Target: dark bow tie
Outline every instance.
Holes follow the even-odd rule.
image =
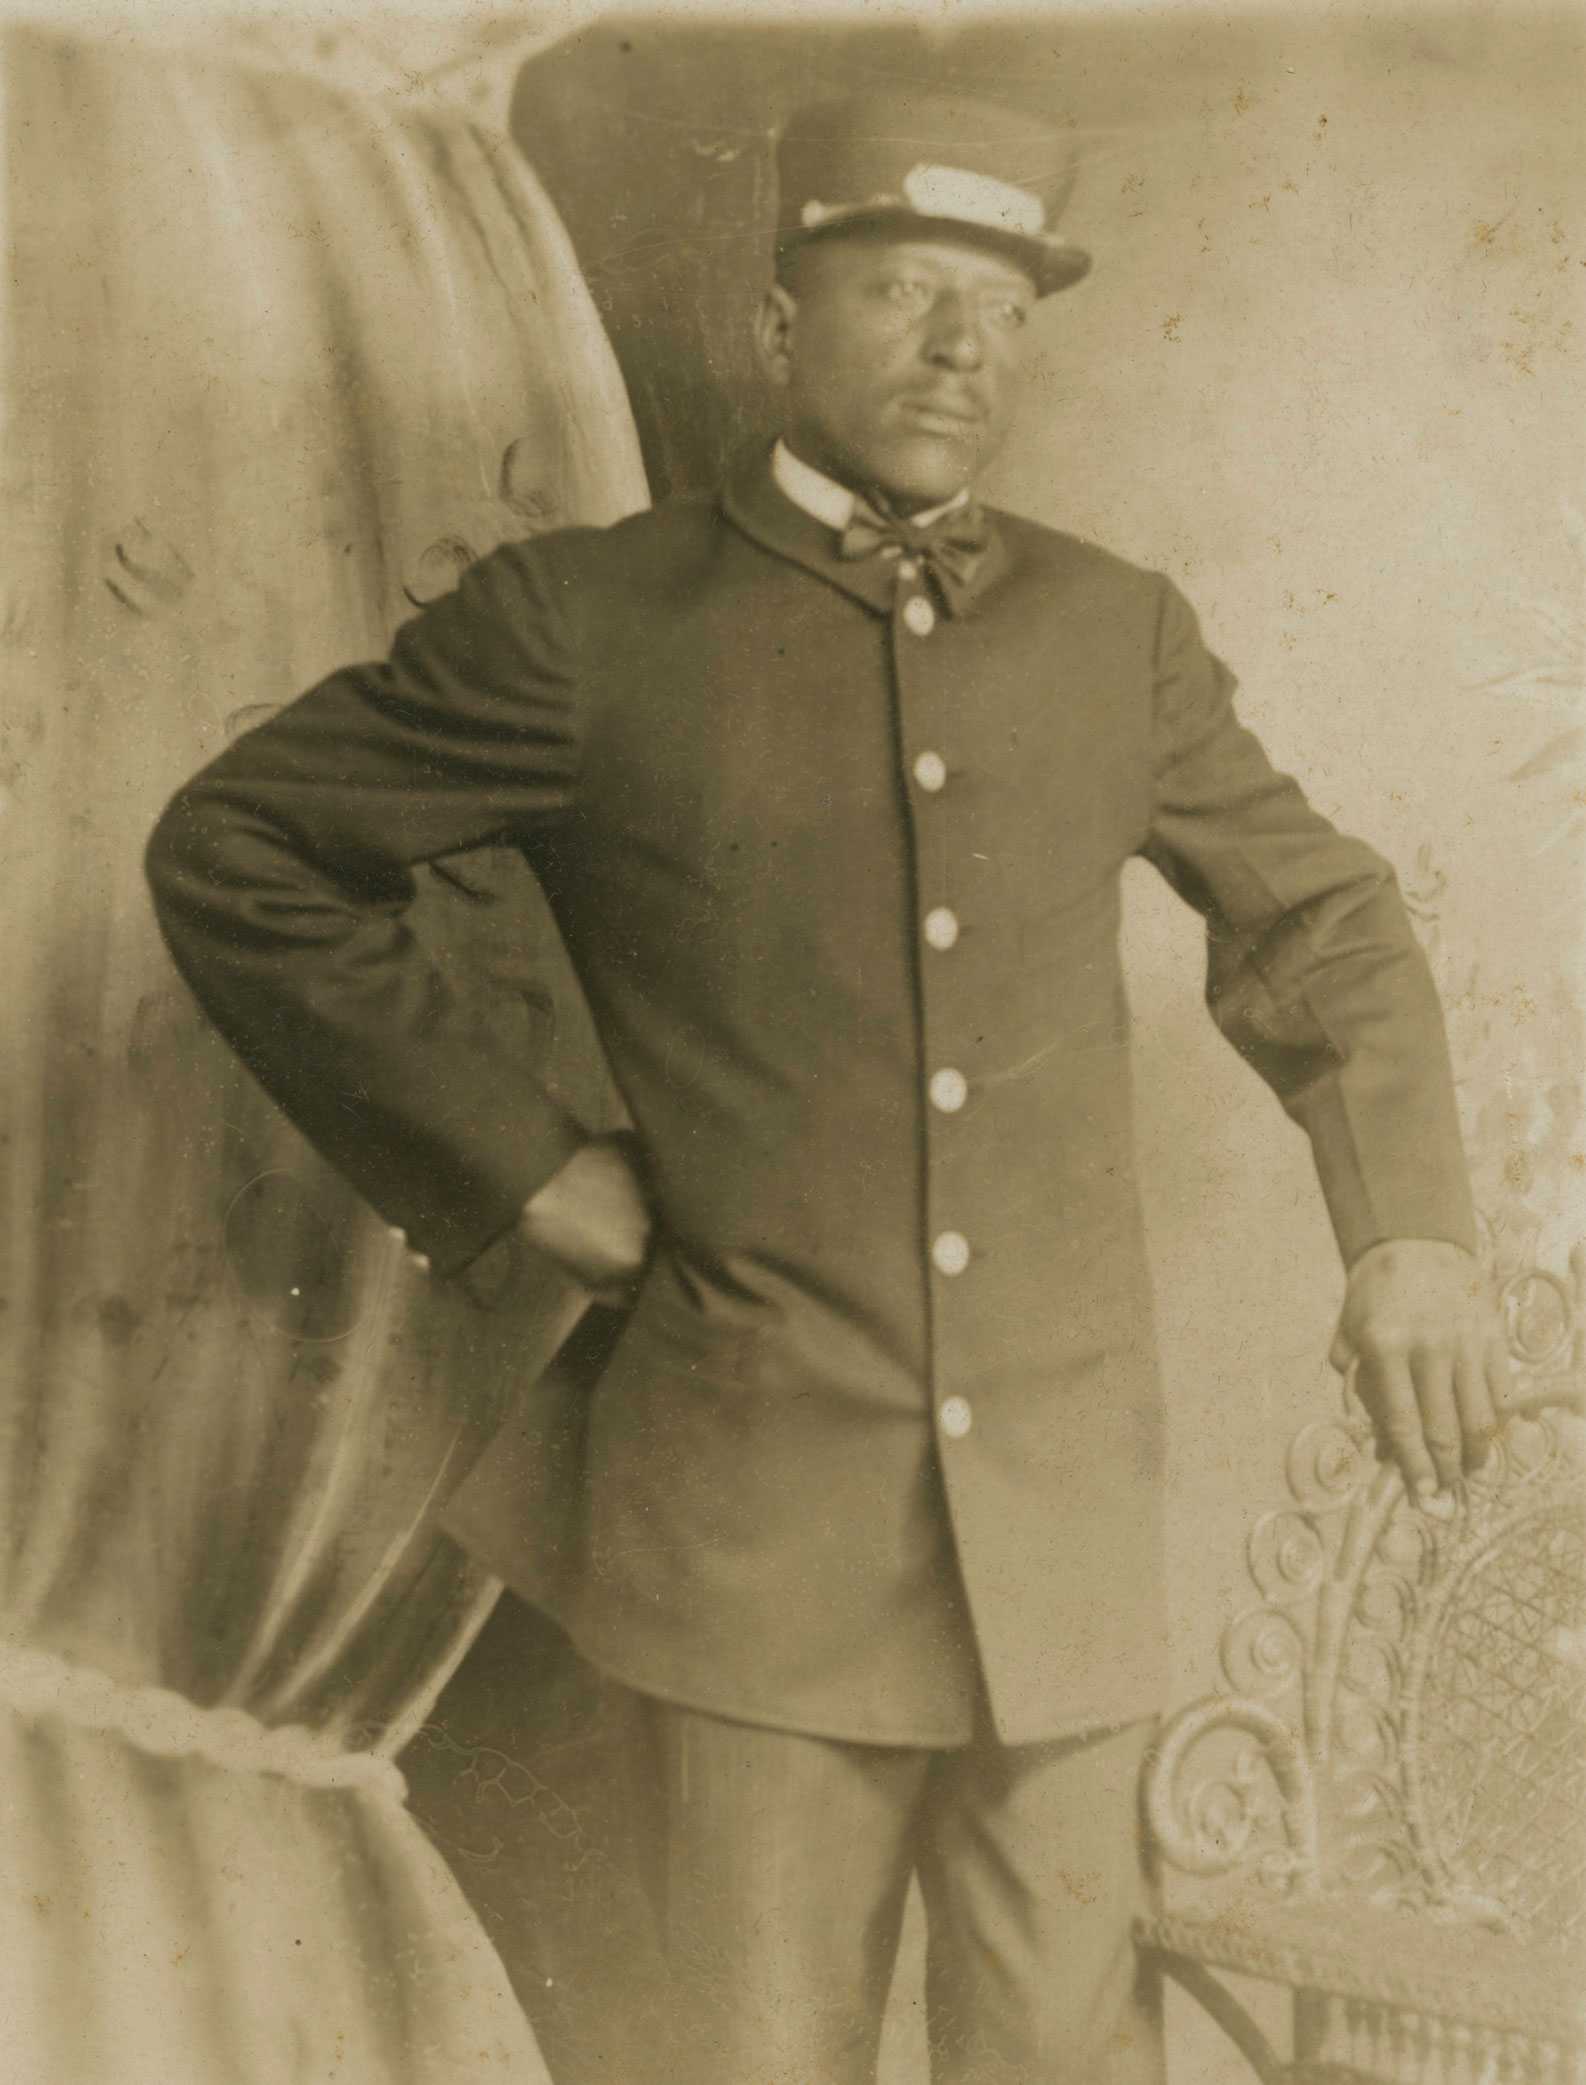
[[[849,561],[876,555],[911,558],[919,563],[934,581],[949,614],[964,612],[989,543],[989,529],[983,510],[972,501],[956,507],[924,526],[896,513],[882,495],[872,500],[856,493],[852,517],[840,536],[839,555]]]

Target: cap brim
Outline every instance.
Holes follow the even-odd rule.
[[[1091,253],[1058,238],[1007,231],[960,218],[932,217],[894,206],[874,207],[859,205],[833,214],[818,225],[785,228],[778,236],[778,250],[786,250],[853,233],[893,231],[900,236],[943,238],[996,251],[1014,260],[1033,280],[1041,298],[1075,285],[1092,269]]]

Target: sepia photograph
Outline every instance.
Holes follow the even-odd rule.
[[[1586,2085],[1586,10],[1560,0],[0,0],[0,1497],[0,2085]]]

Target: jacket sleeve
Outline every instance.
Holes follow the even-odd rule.
[[[1189,604],[1163,579],[1155,666],[1154,801],[1145,855],[1207,922],[1207,1002],[1215,1021],[1307,1134],[1345,1264],[1375,1243],[1393,1237],[1441,1238],[1474,1248],[1475,1227],[1442,1016],[1429,972],[1388,864],[1365,844],[1342,835],[1309,806],[1294,780],[1277,772],[1233,711],[1234,676],[1206,649]]]
[[[454,592],[402,626],[387,662],[340,670],[229,748],[174,797],[153,834],[146,861],[160,923],[177,965],[214,1023],[297,1126],[442,1273],[458,1269],[512,1225],[526,1200],[584,1140],[584,1134],[531,1078],[518,1036],[471,1017],[439,961],[424,950],[405,915],[415,896],[414,866],[470,847],[510,843],[529,853],[572,806],[577,779],[577,670],[564,590],[538,544],[508,545],[469,569]]]

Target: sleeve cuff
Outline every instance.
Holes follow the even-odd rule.
[[[535,1131],[532,1149],[490,1155],[472,1187],[455,1189],[444,1201],[417,1194],[406,1221],[399,1223],[410,1250],[428,1260],[433,1273],[446,1279],[460,1274],[517,1225],[524,1206],[589,1139],[589,1133],[572,1118],[550,1110]]]

